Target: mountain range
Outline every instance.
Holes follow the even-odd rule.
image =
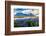
[[[36,16],[32,14],[33,13],[28,14],[18,13],[14,16]]]

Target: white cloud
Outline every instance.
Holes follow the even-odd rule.
[[[31,13],[31,10],[26,10],[22,11],[22,13],[27,14]]]
[[[31,13],[35,15],[39,13],[39,11],[37,10],[31,11],[33,10],[25,10],[23,11],[22,12],[22,13],[27,14]]]
[[[18,13],[29,14],[31,13],[36,16],[40,16],[36,14],[39,14],[39,10],[34,9],[33,11],[31,10],[30,10],[18,11],[14,12],[15,16],[17,12]]]

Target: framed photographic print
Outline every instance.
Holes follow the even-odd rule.
[[[44,31],[45,27],[45,10],[44,3],[40,3],[32,2],[24,2],[12,1],[5,1],[5,34],[8,35],[12,35],[23,34],[27,34],[40,33],[44,33],[45,29]]]

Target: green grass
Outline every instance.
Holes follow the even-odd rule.
[[[28,24],[28,28],[29,27],[39,26],[39,22],[34,22],[30,20],[28,20],[24,22]],[[18,22],[14,21],[14,27],[24,27],[22,26],[16,25],[20,23],[21,22]]]
[[[14,18],[19,18],[30,17],[37,17],[35,16],[14,16]]]
[[[26,21],[26,23],[27,23],[29,27],[35,26],[39,26],[39,23],[38,22],[34,22],[30,20]]]

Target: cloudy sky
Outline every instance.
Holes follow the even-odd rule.
[[[20,13],[27,14],[31,13],[35,15],[39,14],[39,10],[38,9],[34,9],[24,8],[18,8],[14,9],[14,14]]]

